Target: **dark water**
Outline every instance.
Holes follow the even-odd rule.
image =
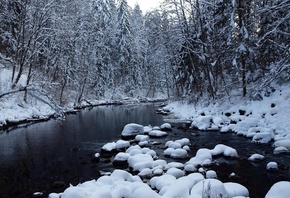
[[[52,192],[62,192],[71,183],[74,185],[92,179],[97,179],[100,175],[100,171],[110,171],[113,169],[112,162],[112,158],[101,158],[100,162],[94,162],[94,154],[106,143],[120,139],[120,135],[123,128],[126,124],[134,122],[144,125],[160,126],[163,122],[163,117],[154,113],[158,104],[149,104],[151,105],[127,106],[104,106],[82,111],[75,115],[68,115],[65,120],[52,120],[48,122],[36,124],[25,128],[21,128],[8,132],[0,132],[0,198],[31,197],[33,193],[38,191],[43,192],[45,197]],[[207,148],[212,149],[217,144],[224,144],[237,149],[240,159],[226,159],[222,157],[215,158],[218,163],[208,168],[215,170],[220,180],[224,182],[238,182],[245,186],[249,189],[251,198],[262,198],[275,182],[283,180],[290,181],[290,173],[289,169],[290,161],[290,154],[274,155],[272,153],[273,149],[270,144],[266,144],[260,145],[251,143],[249,139],[237,136],[231,133],[225,134],[221,134],[217,132],[205,132],[192,130],[187,128],[182,124],[172,123],[173,129],[166,138],[151,140],[162,143],[158,145],[151,145],[151,148],[156,151],[159,157],[171,161],[176,161],[163,156],[164,143],[169,140],[176,140],[185,137],[191,138],[191,151],[188,158],[195,156],[196,151],[201,148]],[[246,159],[253,153],[263,154],[266,158],[262,162],[256,163],[250,162]],[[276,172],[270,172],[266,170],[266,164],[271,161],[278,162],[280,170]],[[229,175],[234,172],[238,176],[234,178],[229,178]],[[185,159],[180,161],[185,163],[189,159]]]
[[[55,189],[53,186],[54,182],[59,181],[67,186],[71,183],[75,185],[81,182],[99,177],[99,169],[106,169],[106,163],[99,164],[91,161],[95,153],[99,151],[102,145],[106,143],[120,138],[121,131],[126,124],[131,123],[138,123],[144,125],[158,125],[162,124],[162,116],[155,114],[155,104],[148,105],[127,106],[103,106],[88,110],[81,111],[75,115],[69,115],[63,120],[51,120],[47,122],[35,124],[24,128],[17,129],[7,132],[0,132],[0,198],[5,197],[30,197],[35,192],[40,191],[47,194],[52,191],[61,191],[65,188]]]

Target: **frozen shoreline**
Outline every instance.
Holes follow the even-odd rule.
[[[237,99],[233,104],[223,103],[210,104],[209,106],[203,106],[203,103],[196,106],[192,104],[186,104],[179,102],[174,102],[165,107],[164,109],[173,113],[174,116],[183,119],[188,119],[192,121],[191,127],[201,130],[216,130],[222,133],[233,132],[237,134],[251,139],[255,143],[268,143],[273,142],[274,149],[274,153],[290,152],[290,126],[289,122],[290,108],[290,90],[286,85],[281,87],[269,96],[263,96],[263,99],[259,101],[245,101],[241,99]]]
[[[83,109],[106,105],[114,105],[135,104],[155,102],[161,102],[167,99],[158,98],[154,99],[148,98],[149,99],[140,100],[126,99],[117,101],[109,100],[99,100],[83,102],[81,105],[75,106],[72,104],[67,106],[63,108],[61,112],[57,112],[46,104],[42,104],[40,103],[34,106],[25,103],[21,101],[16,100],[12,101],[7,99],[7,102],[0,103],[0,130],[5,130],[11,127],[16,127],[23,124],[26,125],[50,120],[50,119],[62,117],[69,114],[73,114]]]

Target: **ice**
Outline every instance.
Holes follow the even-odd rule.
[[[290,182],[288,181],[281,181],[276,183],[270,188],[270,189],[266,195],[265,198],[289,198],[290,192]]]

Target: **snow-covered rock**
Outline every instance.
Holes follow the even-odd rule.
[[[193,121],[191,125],[191,128],[196,128],[200,130],[206,130],[210,128],[212,123],[212,116],[200,116],[195,119]]]
[[[111,143],[106,143],[102,148],[102,150],[110,152],[116,149],[116,142],[109,142]]]
[[[268,171],[269,170],[274,171],[278,170],[278,164],[275,162],[269,162],[266,167]]]
[[[150,137],[162,137],[167,136],[167,133],[159,130],[155,130],[155,129],[149,132],[149,134]]]
[[[264,159],[265,157],[263,155],[259,154],[255,154],[251,155],[248,159],[248,160],[253,161],[259,161]]]
[[[217,144],[219,145],[216,145],[214,149],[210,150],[210,153],[213,155],[223,155],[227,157],[239,157],[237,152],[234,148],[221,144]]]
[[[124,149],[130,147],[130,142],[129,141],[119,140],[116,142],[116,148],[117,150]]]
[[[195,185],[192,188],[190,193],[199,195],[203,197],[228,197],[228,193],[222,182],[216,179],[206,179],[199,182]]]
[[[206,172],[206,179],[217,179],[217,175],[215,171],[211,170],[207,171]]]
[[[285,147],[281,146],[277,147],[276,147],[273,152],[274,154],[278,154],[290,152],[290,150]]]
[[[224,183],[224,186],[228,194],[228,197],[239,197],[237,196],[244,197],[249,197],[249,192],[247,188],[242,185],[237,183],[227,182],[228,183]]]
[[[169,123],[165,123],[161,125],[160,128],[161,130],[166,131],[170,131],[171,129],[171,125]]]
[[[143,134],[144,132],[144,127],[141,125],[133,123],[132,123],[125,125],[121,134],[123,137],[132,136],[138,135],[139,134]]]
[[[178,179],[179,178],[184,176],[186,174],[181,170],[177,168],[173,167],[169,169],[168,169],[166,173],[167,174],[171,175]]]
[[[270,189],[266,195],[265,198],[289,198],[290,192],[290,182],[288,181],[281,181],[276,183],[270,188]]]

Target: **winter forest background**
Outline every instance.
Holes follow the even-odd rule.
[[[4,0],[0,0],[0,59],[3,67],[11,72],[10,81],[4,84],[0,84],[0,98],[16,92],[21,92],[24,101],[30,100],[31,96],[37,96],[45,95],[58,105],[63,106],[70,102],[77,104],[84,100],[104,98],[117,99],[124,96],[138,98],[163,96],[179,100],[185,98],[191,102],[197,102],[205,99],[210,102],[219,99],[229,99],[233,96],[249,97],[251,99],[259,99],[261,91],[272,92],[272,83],[283,83],[290,80],[290,0],[165,0],[158,9],[143,14],[138,5],[131,9],[125,0]]]

